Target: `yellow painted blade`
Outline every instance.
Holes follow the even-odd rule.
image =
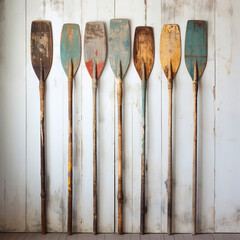
[[[160,59],[162,67],[167,78],[168,79],[169,79],[171,75],[172,80],[175,76],[179,67],[181,59],[181,39],[179,26],[175,24],[167,24],[163,26],[160,39]],[[169,71],[172,67],[172,73],[169,73]]]

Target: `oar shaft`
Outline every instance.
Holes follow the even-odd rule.
[[[45,172],[45,142],[44,135],[45,131],[44,112],[44,102],[45,90],[45,86],[43,74],[44,74],[42,60],[40,60],[40,80],[39,84],[40,100],[40,132],[41,152],[41,215],[42,233],[45,234],[46,232],[46,191]]]
[[[169,104],[168,123],[168,183],[167,187],[168,195],[168,208],[167,212],[168,216],[167,221],[167,233],[170,234],[172,233],[172,93],[173,83],[172,79],[168,79],[168,86],[169,100]]]
[[[196,72],[194,77],[193,86],[193,122],[194,126],[193,131],[193,183],[192,202],[192,222],[193,228],[192,233],[193,235],[196,234],[196,217],[197,209],[196,205],[197,199],[197,100],[198,86],[197,69],[197,65],[195,65],[195,67],[194,71]]]
[[[144,234],[145,218],[145,115],[146,97],[146,87],[145,70],[145,66],[143,62],[143,69],[141,85],[142,95],[142,122],[143,120],[142,127],[142,145],[141,164],[141,204],[140,223],[140,234]]]
[[[117,85],[117,89],[118,109],[118,233],[121,234],[123,233],[123,198],[122,179],[122,87],[121,70],[121,66],[119,66],[119,73]]]
[[[71,235],[72,233],[72,99],[73,79],[73,69],[72,62],[71,60],[69,64],[68,81],[68,235]]]
[[[93,99],[93,233],[96,234],[97,234],[97,133],[96,114],[96,102],[97,88],[96,69],[96,65],[94,62],[93,75],[92,85]]]

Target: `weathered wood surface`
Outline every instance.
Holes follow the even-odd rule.
[[[140,78],[141,80],[143,77],[143,68],[145,68],[145,77],[147,81],[149,77],[153,67],[154,61],[154,51],[155,47],[154,46],[154,41],[153,28],[151,27],[137,27],[135,30],[134,44],[133,49],[133,58],[135,67]]]
[[[198,124],[199,128],[198,139],[198,213],[197,217],[199,232],[228,231],[239,231],[238,213],[240,193],[232,190],[238,187],[239,157],[239,115],[236,110],[239,88],[238,72],[239,34],[238,28],[240,6],[238,1],[180,0],[143,1],[135,0],[90,0],[86,1],[74,0],[70,4],[65,0],[46,0],[22,1],[9,0],[0,2],[0,29],[4,32],[0,36],[1,99],[0,104],[2,111],[0,129],[4,141],[0,141],[0,228],[9,231],[41,231],[40,191],[39,116],[39,82],[31,65],[31,50],[30,43],[31,21],[38,19],[51,20],[53,32],[54,54],[52,68],[46,82],[46,111],[47,155],[47,193],[48,231],[67,231],[67,175],[68,97],[66,77],[60,61],[60,41],[62,24],[66,22],[79,23],[83,35],[85,23],[94,19],[104,21],[109,30],[109,20],[116,17],[130,19],[131,43],[133,40],[135,27],[146,23],[154,28],[155,43],[159,43],[162,24],[177,23],[182,31],[181,38],[184,43],[187,19],[199,19],[208,21],[208,62],[199,84],[198,101]],[[159,61],[159,48],[155,47],[156,60],[148,82],[146,134],[147,142],[146,155],[148,164],[146,200],[148,206],[145,223],[147,232],[167,232],[167,187],[168,129],[163,127],[168,125],[168,98],[167,83]],[[192,100],[193,96],[192,85],[183,60],[174,81],[173,99],[173,200],[173,227],[173,232],[191,232],[192,160],[192,151],[189,147],[192,141]],[[92,163],[92,127],[92,109],[89,105],[92,100],[92,81],[86,81],[89,77],[85,65],[81,64],[74,81],[73,126],[74,130],[73,139],[74,171],[73,208],[73,232],[92,232]],[[117,154],[113,146],[117,149],[117,86],[108,60],[99,80],[99,96],[101,107],[99,111],[99,150],[98,157],[101,161],[98,166],[98,188],[99,232],[112,232],[117,230]],[[123,82],[123,149],[124,154],[123,175],[124,204],[123,215],[125,232],[139,232],[141,129],[141,85],[132,60]],[[12,150],[13,138],[16,151]],[[145,8],[148,15],[145,19]],[[184,56],[184,46],[181,55]],[[17,26],[11,31],[13,25]]]
[[[133,53],[134,64],[139,76],[141,80],[142,100],[142,143],[141,166],[141,196],[140,219],[140,234],[144,234],[146,208],[145,203],[145,163],[146,165],[145,158],[145,125],[146,127],[145,119],[146,97],[147,81],[152,70],[154,62],[154,55],[155,51],[154,42],[153,28],[149,27],[137,27],[135,30]]]
[[[109,42],[109,59],[112,69],[117,80],[117,85],[118,119],[118,197],[117,195],[118,201],[118,233],[121,234],[123,233],[123,200],[124,193],[123,195],[122,176],[122,168],[123,162],[122,155],[123,157],[122,148],[122,80],[126,73],[129,64],[130,58],[130,36],[129,21],[125,19],[114,19],[110,21]]]
[[[45,129],[44,110],[45,100],[44,102],[45,94],[45,82],[50,71],[52,64],[53,52],[52,41],[52,34],[51,23],[48,21],[33,21],[31,29],[31,55],[32,65],[34,70],[36,74],[39,79],[40,106],[40,136],[41,148],[40,152],[41,160],[41,215],[42,233],[45,234],[47,230],[46,221],[46,173],[45,150]]]
[[[86,23],[84,39],[84,58],[86,67],[92,79],[93,108],[93,233],[97,235],[97,225],[98,221],[97,214],[97,152],[97,110],[96,103],[98,82],[97,81],[102,71],[105,64],[106,58],[107,47],[106,42],[106,36],[104,24],[103,22],[90,22]]]
[[[160,58],[161,62],[165,75],[168,80],[169,103],[168,126],[168,180],[167,184],[168,194],[167,217],[168,215],[167,224],[167,230],[168,234],[172,234],[172,98],[173,80],[176,74],[180,64],[181,58],[181,43],[180,30],[178,25],[173,25],[165,24],[162,29],[160,41]]]
[[[62,30],[60,50],[61,54],[61,59],[62,65],[68,77],[68,234],[71,235],[72,233],[72,192],[73,186],[72,182],[73,178],[73,172],[72,168],[73,164],[72,154],[73,150],[72,137],[72,118],[73,120],[72,111],[72,103],[73,83],[73,79],[78,69],[80,64],[81,54],[81,45],[80,32],[78,24],[64,24]]]
[[[93,70],[94,62],[96,65],[96,79],[98,79],[102,71],[105,64],[106,58],[107,49],[106,46],[106,36],[104,24],[103,22],[90,22],[86,23],[84,39],[84,58],[86,67],[92,79],[94,74]]]
[[[192,194],[192,224],[193,226],[192,233],[196,235],[196,231],[197,201],[197,101],[198,85],[198,81],[201,76],[202,75],[207,63],[207,22],[205,21],[193,20],[189,20],[187,24],[185,44],[185,62],[189,73],[192,78],[193,82],[193,180],[192,189],[193,187]]]

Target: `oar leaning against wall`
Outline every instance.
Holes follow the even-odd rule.
[[[129,63],[130,59],[130,38],[129,21],[125,19],[114,19],[110,21],[109,40],[109,58],[111,67],[117,80],[117,88],[118,110],[118,233],[121,234],[123,233],[123,199],[122,178],[122,119],[122,80],[124,77],[128,68]]]
[[[192,234],[196,234],[196,218],[197,208],[196,204],[197,200],[197,102],[198,82],[204,71],[207,63],[207,22],[205,21],[193,20],[189,20],[187,24],[185,43],[185,60],[186,66],[191,77],[193,81],[193,95],[194,99],[193,104],[193,121],[194,125],[193,132],[193,181],[192,202]]]
[[[73,81],[73,77],[75,76],[80,64],[81,54],[81,45],[80,32],[78,24],[64,24],[62,30],[60,50],[61,52],[61,61],[65,72],[68,77],[68,235],[72,234],[72,175],[73,177],[72,170],[73,163],[72,156],[72,146],[73,148],[72,139],[72,103]]]
[[[85,27],[84,48],[84,57],[86,67],[92,79],[93,104],[93,233],[97,235],[97,135],[96,106],[96,99],[97,93],[98,79],[102,71],[105,64],[106,58],[107,47],[106,42],[106,36],[104,24],[103,22],[88,22]]]
[[[170,234],[172,233],[172,98],[173,80],[176,74],[180,64],[181,56],[181,45],[180,30],[178,25],[172,24],[165,24],[162,29],[160,41],[160,58],[161,62],[165,75],[168,80],[169,103],[168,126],[168,180],[167,185],[168,197],[167,214],[168,218],[167,219],[167,233]]]
[[[52,38],[52,34],[51,23],[48,21],[33,21],[31,28],[31,59],[33,68],[39,80],[40,104],[40,139],[41,149],[40,153],[41,161],[41,217],[42,233],[45,234],[47,230],[46,225],[46,195],[45,164],[46,166],[45,159],[45,132],[44,111],[44,107],[45,103],[44,99],[45,95],[45,84],[46,80],[51,68],[52,64],[53,49]]]
[[[141,26],[143,27],[137,27],[135,30],[134,42],[133,53],[134,64],[137,72],[141,80],[142,98],[142,143],[141,166],[141,192],[140,215],[140,234],[144,234],[145,218],[145,212],[146,208],[145,203],[145,125],[146,127],[145,120],[145,115],[146,97],[147,81],[149,77],[153,67],[154,61],[154,41],[153,28],[151,27]]]

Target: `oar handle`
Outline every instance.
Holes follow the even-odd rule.
[[[171,62],[170,60],[169,69],[168,84],[169,104],[168,123],[168,182],[167,186],[168,196],[168,204],[167,217],[168,215],[167,222],[167,233],[170,234],[172,233],[172,92],[173,86],[172,71],[172,67]]]
[[[140,223],[140,234],[144,234],[145,218],[145,125],[145,114],[146,96],[146,86],[145,69],[145,65],[143,61],[142,74],[141,88],[142,94],[142,145],[141,164],[141,204]]]
[[[118,197],[118,233],[121,234],[123,233],[123,198],[122,179],[122,82],[121,67],[121,63],[119,62],[118,76],[117,83],[117,89],[118,109]]]
[[[42,233],[45,234],[46,232],[46,191],[45,172],[45,141],[44,136],[45,130],[44,111],[44,103],[45,89],[44,76],[44,71],[43,66],[42,59],[40,59],[40,79],[39,83],[40,101],[40,132],[41,152],[41,200],[41,215]]]
[[[93,233],[96,234],[97,234],[97,134],[96,113],[96,101],[97,87],[96,68],[96,64],[94,61],[93,74],[92,86],[93,100]]]
[[[73,68],[72,61],[71,59],[69,63],[68,82],[68,235],[71,235],[72,233],[72,99],[73,79]]]
[[[193,183],[192,202],[192,221],[193,227],[192,234],[195,235],[196,233],[196,217],[197,209],[196,205],[197,199],[197,103],[198,83],[198,72],[197,63],[195,63],[194,70],[193,90],[193,122],[194,126],[193,131]]]

